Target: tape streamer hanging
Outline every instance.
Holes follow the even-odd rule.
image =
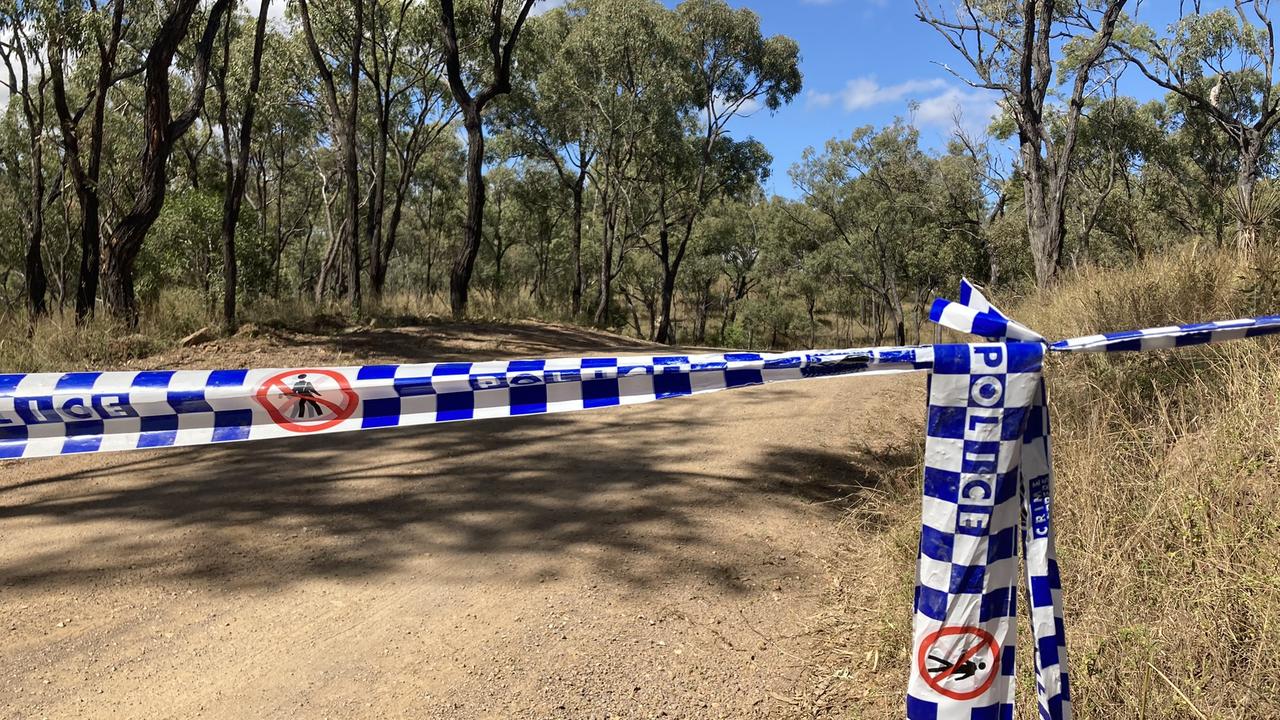
[[[993,344],[935,345],[929,395],[920,545],[914,606],[912,665],[905,710],[908,720],[1001,720],[1014,717],[1018,545],[1022,545],[1040,719],[1069,720],[1072,716],[1062,594],[1052,519],[1054,485],[1050,444],[1050,423],[1042,365],[1044,352],[1130,352],[1192,346],[1280,333],[1280,315],[1111,333],[1050,342],[994,307],[975,284],[962,280],[959,303],[939,298],[931,307],[930,320],[947,328],[997,341]]]
[[[1014,705],[1019,542],[1024,549],[1032,632],[1035,636],[1037,681],[1042,718],[1070,718],[1064,626],[1051,520],[1052,480],[1048,451],[1048,418],[1042,372],[1043,344],[1013,341],[1005,344],[935,345],[935,364],[930,376],[920,544],[914,605],[912,669],[908,685],[907,716],[910,720],[971,720],[977,718],[1012,718]]]

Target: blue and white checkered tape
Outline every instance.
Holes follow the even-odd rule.
[[[860,373],[907,372],[931,366],[930,348],[877,348],[768,354],[734,353],[712,355],[586,358],[350,367],[191,371],[89,372],[0,375],[0,459],[192,445],[580,410],[641,403],[764,383]]]
[[[1280,333],[1280,316],[1268,316],[1115,332],[1061,340],[1050,344],[1038,333],[1018,323],[991,305],[978,288],[966,279],[961,282],[960,303],[940,298],[934,301],[930,311],[930,321],[957,331],[995,340],[1042,342],[1053,352],[1115,352],[1156,350],[1223,342]]]

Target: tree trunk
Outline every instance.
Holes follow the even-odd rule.
[[[1054,212],[1047,180],[1047,169],[1041,156],[1038,141],[1024,134],[1021,144],[1021,153],[1026,220],[1029,242],[1037,285],[1042,289],[1048,288],[1056,278],[1060,263],[1063,223],[1054,221]],[[1059,210],[1065,211],[1064,205]]]
[[[570,253],[570,261],[572,274],[571,297],[571,307],[572,317],[576,318],[580,317],[584,282],[581,254],[583,215],[583,199],[586,175],[586,165],[584,162],[579,169],[576,183],[573,188],[573,232]]]
[[[32,193],[25,263],[27,303],[30,316],[34,319],[47,314],[47,304],[46,300],[48,281],[42,257],[43,231],[44,180],[40,147],[38,141],[33,148],[32,169]]]
[[[1262,210],[1255,201],[1261,150],[1261,139],[1257,131],[1245,130],[1241,134],[1239,164],[1237,174],[1238,201],[1239,205],[1237,221],[1237,254],[1242,258],[1252,258],[1257,249],[1261,227],[1267,218],[1262,217]]]
[[[29,199],[27,230],[27,246],[25,259],[26,293],[29,314],[33,320],[47,313],[47,300],[48,280],[42,256],[44,229],[45,184],[41,135],[43,131],[44,100],[41,96],[39,114],[29,116],[31,144],[30,173],[31,195]]]
[[[474,107],[465,111],[465,126],[468,138],[468,152],[466,162],[467,208],[462,249],[452,268],[450,287],[450,301],[453,318],[458,319],[465,317],[469,286],[480,245],[486,189],[483,173],[483,164],[485,143],[481,117]]]
[[[346,142],[343,148],[343,166],[347,184],[345,208],[349,245],[348,295],[352,311],[358,317],[361,312],[362,297],[361,290],[361,260],[359,222],[359,170],[356,144],[359,113],[359,81],[364,25],[364,0],[355,0],[352,6],[355,15],[349,73],[350,95],[345,121]]]
[[[602,243],[602,249],[600,269],[600,286],[598,302],[594,317],[594,324],[599,327],[607,327],[610,320],[611,286],[613,273],[612,268],[612,262],[615,222],[614,210],[608,206],[609,201],[607,197],[602,203],[603,214]]]
[[[176,142],[191,126],[202,108],[208,76],[208,62],[221,20],[231,0],[215,0],[209,11],[206,26],[196,49],[192,83],[193,91],[186,107],[178,118],[173,118],[170,103],[170,67],[199,2],[195,0],[180,0],[165,17],[147,54],[144,76],[144,116],[143,131],[145,142],[141,165],[141,183],[128,213],[117,225],[105,243],[102,266],[105,304],[112,315],[136,326],[138,317],[134,286],[134,265],[147,233],[159,215],[164,203],[167,184],[167,164]]]
[[[468,206],[463,247],[452,269],[450,295],[451,309],[455,318],[462,318],[465,314],[469,284],[481,240],[484,199],[483,156],[484,146],[482,112],[490,100],[511,91],[510,72],[514,49],[522,28],[536,0],[521,0],[518,12],[504,40],[503,0],[491,3],[491,27],[487,42],[493,59],[491,83],[474,96],[466,89],[462,68],[462,49],[456,30],[454,0],[440,0],[445,67],[450,90],[462,113],[468,136],[467,178],[468,192]]]
[[[109,36],[97,36],[98,65],[93,93],[87,158],[82,161],[78,127],[79,116],[71,110],[65,85],[64,38],[60,32],[50,34],[49,65],[55,108],[59,121],[64,158],[72,177],[80,211],[80,244],[81,250],[76,299],[76,322],[82,322],[95,312],[100,275],[101,239],[100,197],[98,193],[107,95],[114,82],[116,57],[123,30],[124,0],[118,0],[114,4]]]
[[[370,254],[370,290],[375,302],[381,300],[387,272],[387,260],[390,254],[384,252],[382,219],[385,207],[389,122],[386,114],[390,110],[384,109],[380,111],[379,126],[379,135],[374,142],[374,182],[366,218],[366,238]]]
[[[234,162],[231,156],[231,143],[229,131],[225,77],[230,59],[230,21],[224,29],[224,64],[220,71],[220,120],[222,127],[226,184],[223,201],[222,236],[224,288],[223,303],[223,320],[228,332],[237,328],[237,277],[236,232],[247,182],[252,131],[256,112],[256,96],[260,80],[261,61],[264,45],[266,24],[271,0],[261,0],[255,31],[249,83],[239,130],[239,143]],[[267,208],[263,207],[260,211],[265,214]]]
[[[50,78],[54,89],[54,102],[63,141],[63,155],[72,176],[81,215],[79,230],[81,237],[81,260],[76,290],[76,321],[80,322],[92,315],[97,303],[97,291],[101,270],[101,201],[97,190],[102,164],[102,131],[106,118],[106,96],[114,84],[116,52],[124,32],[124,0],[117,0],[111,16],[111,28],[109,37],[97,37],[99,52],[96,81],[93,87],[92,111],[88,136],[88,157],[82,161],[78,132],[78,115],[73,113],[68,103],[63,54],[65,50],[60,32],[51,36],[49,59]]]

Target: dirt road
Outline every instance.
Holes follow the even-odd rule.
[[[0,475],[0,717],[433,718],[730,718],[791,716],[815,643],[812,619],[821,613],[841,499],[876,483],[875,458],[912,431],[886,432],[885,418],[917,420],[922,377],[815,380],[612,410],[203,448],[4,463]],[[435,327],[342,334],[246,336],[146,362],[153,366],[215,367],[563,355],[626,350],[616,339],[563,327]]]

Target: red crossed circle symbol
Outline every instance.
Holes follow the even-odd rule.
[[[976,698],[984,694],[992,685],[998,673],[1000,664],[1000,648],[993,635],[981,628],[970,626],[953,626],[942,628],[924,638],[917,651],[917,664],[920,675],[933,690],[949,698],[962,701]],[[948,636],[970,636],[978,641],[973,646],[966,649],[959,657],[943,670],[931,674],[927,669],[926,661],[930,650],[937,641]],[[976,688],[966,691],[962,691],[943,687],[942,682],[949,678],[966,663],[971,662],[982,650],[989,650],[992,659],[989,666],[981,670],[987,675]]]
[[[264,381],[255,393],[255,398],[264,408],[275,424],[287,430],[300,433],[321,431],[334,427],[351,416],[359,403],[359,396],[350,386],[345,376],[336,371],[321,369],[299,369],[282,372]],[[319,395],[299,395],[284,379],[302,374],[320,376],[330,379],[337,385],[342,397],[340,402],[335,402]],[[324,420],[311,421],[290,419],[272,400],[272,396],[287,398],[283,405],[285,409],[303,401],[314,403],[328,410],[333,416]]]

